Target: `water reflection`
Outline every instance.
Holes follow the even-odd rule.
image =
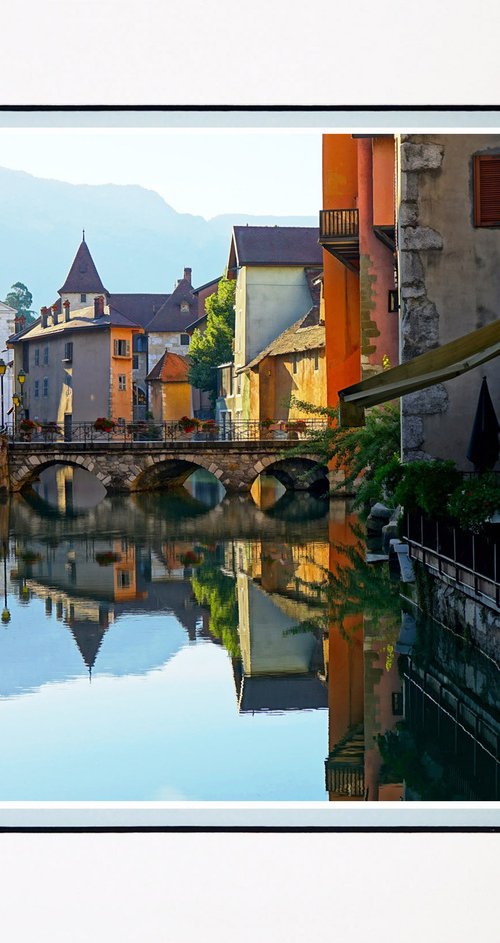
[[[297,800],[322,799],[331,801],[498,797],[499,678],[493,663],[442,628],[402,610],[400,588],[385,563],[367,564],[364,530],[345,502],[324,502],[304,493],[289,496],[275,481],[260,479],[252,497],[226,497],[217,481],[201,473],[180,493],[97,498],[97,492],[78,468],[69,477],[56,469],[31,492],[0,509],[7,598],[13,618],[0,634],[0,741],[8,774],[0,788],[1,799],[151,799],[155,798]],[[71,734],[64,720],[73,719]]]

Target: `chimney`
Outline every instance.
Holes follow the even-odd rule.
[[[40,309],[41,319],[41,326],[44,330],[47,326],[48,320],[48,308],[45,306]]]
[[[51,309],[52,313],[52,317],[53,325],[57,325],[58,321],[58,317],[57,304],[54,304]]]
[[[96,319],[104,316],[104,296],[100,295],[94,299],[94,318]]]
[[[64,314],[64,318],[65,322],[69,322],[70,320],[70,302],[67,300],[63,302]]]
[[[184,270],[184,280],[185,280],[190,284],[191,284],[191,280],[192,270],[190,267],[185,267]]]

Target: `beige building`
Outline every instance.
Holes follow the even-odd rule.
[[[232,381],[225,386],[225,396],[218,396],[217,415],[222,419],[224,413],[234,420],[250,419],[250,383],[246,368],[272,341],[301,316],[305,316],[311,307],[311,299],[307,270],[315,270],[319,276],[322,266],[322,251],[318,243],[319,230],[313,227],[272,227],[234,226],[228,262],[228,276],[236,278],[235,313],[234,368]]]

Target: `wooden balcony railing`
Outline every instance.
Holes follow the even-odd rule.
[[[351,208],[349,209],[330,209],[320,211],[319,242],[326,250],[352,271],[359,274],[359,209]]]
[[[320,211],[320,242],[329,241],[333,239],[359,238],[359,209],[351,208],[349,209],[329,209]]]

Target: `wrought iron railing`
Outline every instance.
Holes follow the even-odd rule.
[[[274,423],[271,427],[266,423],[251,420],[223,421],[219,423],[208,424],[201,422],[191,426],[177,422],[160,422],[151,420],[116,423],[111,427],[96,428],[95,422],[45,423],[36,425],[32,428],[27,428],[20,423],[7,426],[4,431],[10,443],[23,444],[61,443],[94,444],[120,443],[125,444],[181,441],[202,442],[215,442],[304,440],[326,428],[325,420],[310,419]]]
[[[458,584],[471,590],[474,594],[492,600],[500,609],[500,528],[486,524],[481,533],[475,533],[461,529],[453,520],[433,518],[421,512],[406,513],[405,528],[405,537],[409,544],[412,557]]]
[[[338,238],[343,239],[351,237],[355,238],[359,236],[359,213],[358,209],[351,208],[349,209],[329,209],[320,211],[320,241]]]

